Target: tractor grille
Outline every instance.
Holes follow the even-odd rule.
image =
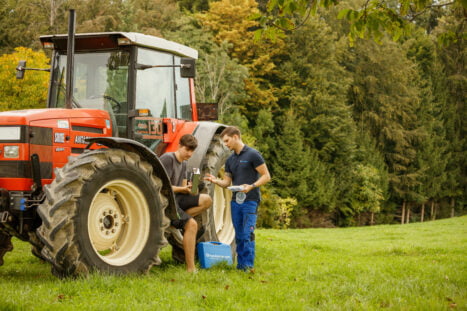
[[[32,178],[31,161],[0,161],[0,178]],[[41,174],[42,178],[48,179],[52,178],[52,162],[41,162],[40,165]]]

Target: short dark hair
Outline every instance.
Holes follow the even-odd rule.
[[[194,150],[197,148],[198,144],[198,142],[196,138],[191,134],[184,134],[180,139],[179,143],[180,145],[185,147],[190,150]]]
[[[238,135],[240,139],[241,137],[241,133],[239,128],[235,126],[228,126],[222,131],[220,135],[222,139],[225,135],[226,135],[230,137],[233,137],[234,135]]]

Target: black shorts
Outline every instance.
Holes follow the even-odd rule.
[[[184,227],[187,221],[193,217],[191,216],[185,212],[187,210],[193,207],[195,207],[199,205],[199,195],[179,194],[178,193],[175,197],[177,206],[177,212],[180,218],[176,220],[172,220],[171,225],[178,229],[184,229]]]
[[[189,209],[194,207],[199,206],[199,194],[197,195],[183,194],[177,194],[176,196],[176,200],[177,204],[181,209],[185,211]]]

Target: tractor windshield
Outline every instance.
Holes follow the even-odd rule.
[[[126,127],[128,106],[127,103],[127,91],[129,59],[129,53],[125,51],[121,51],[81,53],[76,53],[74,61],[73,102],[74,108],[90,108],[107,110],[111,116],[115,129],[118,129],[118,136],[126,136]],[[52,84],[50,96],[51,103],[51,107],[65,107],[66,80],[66,66],[67,58],[66,54],[57,53],[53,71]]]

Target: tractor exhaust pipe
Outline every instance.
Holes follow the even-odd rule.
[[[76,17],[74,9],[70,9],[69,12],[68,38],[67,45],[67,62],[66,73],[67,71],[66,78],[66,109],[72,109],[73,85],[74,67],[75,33],[75,27]]]

